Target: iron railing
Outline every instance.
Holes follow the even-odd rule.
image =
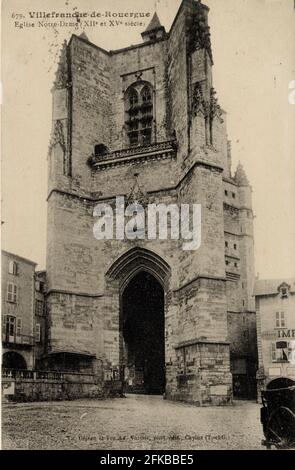
[[[33,346],[35,343],[35,337],[30,335],[26,335],[22,334],[18,335],[17,334],[11,335],[5,333],[3,334],[2,335],[2,342],[5,343],[16,345],[26,345]]]
[[[2,378],[4,379],[27,380],[25,379],[36,380],[52,380],[72,382],[93,383],[95,379],[95,375],[88,373],[83,373],[68,371],[46,371],[40,370],[18,369],[14,369],[2,368]]]

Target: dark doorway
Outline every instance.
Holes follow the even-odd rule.
[[[139,272],[129,283],[125,289],[122,296],[122,325],[124,350],[123,354],[124,358],[126,391],[130,393],[163,394],[165,389],[165,354],[164,331],[164,292],[162,287],[155,277],[146,272]]]
[[[21,354],[14,352],[7,352],[3,354],[2,364],[2,368],[7,369],[12,369],[23,370],[27,369],[27,365],[25,360]]]

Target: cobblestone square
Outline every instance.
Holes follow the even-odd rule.
[[[4,404],[2,411],[2,449],[57,450],[73,450],[94,449],[107,450],[169,450],[178,449],[182,450],[233,449],[240,450],[265,449],[260,445],[263,437],[260,421],[260,405],[254,402],[236,401],[232,406],[199,408],[187,404],[165,401],[160,396],[129,395],[125,398],[105,400],[81,400],[66,402],[52,402],[17,404]]]

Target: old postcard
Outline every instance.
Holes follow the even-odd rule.
[[[100,464],[120,464],[136,468],[135,456],[125,456],[124,451],[154,451],[144,464],[193,464],[195,450],[259,450],[295,447],[295,45],[295,1],[291,0],[2,0],[2,450],[83,450],[110,451],[101,458]]]

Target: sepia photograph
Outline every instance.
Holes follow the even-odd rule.
[[[1,103],[1,300],[2,341],[1,362],[1,449],[5,451],[96,451],[101,465],[192,465],[199,451],[260,451],[295,450],[295,0],[1,0]]]

